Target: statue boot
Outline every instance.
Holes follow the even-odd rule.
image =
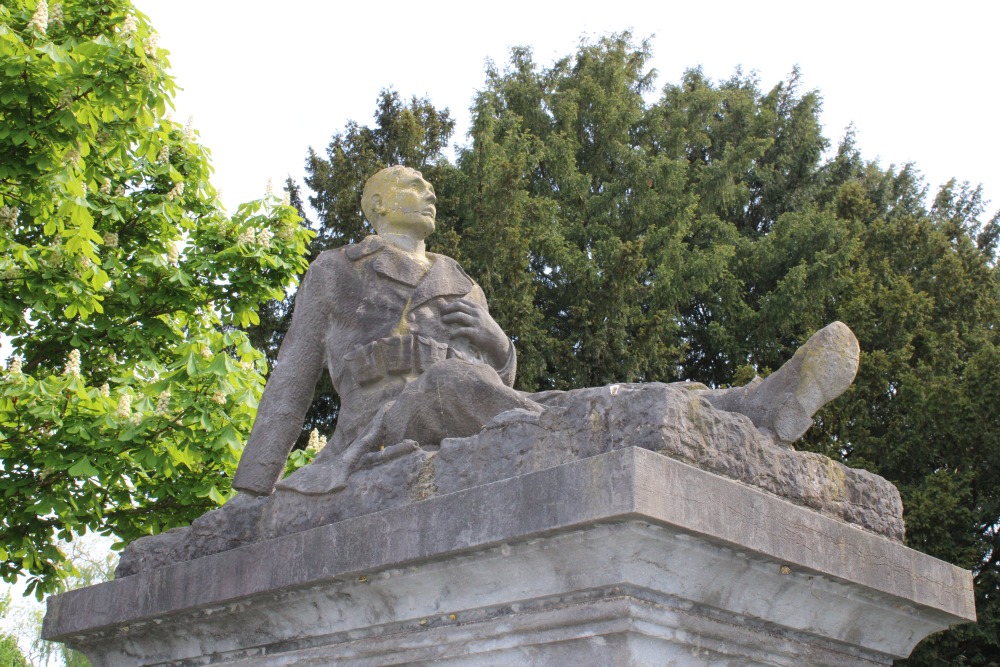
[[[704,397],[717,408],[746,415],[761,431],[780,443],[789,446],[803,435],[811,425],[813,415],[827,403],[841,395],[851,384],[858,370],[860,349],[857,339],[848,326],[838,320],[817,332],[779,369],[764,379],[758,377],[746,386],[705,392]]]

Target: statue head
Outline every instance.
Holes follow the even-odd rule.
[[[425,180],[420,172],[410,168],[398,165],[379,171],[366,182],[362,198],[362,210],[378,234],[401,234],[423,240],[435,229],[436,201],[433,186]]]

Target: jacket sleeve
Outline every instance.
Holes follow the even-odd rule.
[[[494,360],[490,364],[497,372],[504,384],[513,388],[516,372],[516,351],[513,342],[508,338],[508,351],[506,357],[501,364],[497,364],[498,360]],[[488,304],[484,293],[481,287],[473,281],[473,288],[467,296],[467,298],[481,305],[486,309],[487,315],[489,315]]]
[[[312,265],[304,278],[296,297],[291,325],[283,340],[276,365],[266,385],[252,430],[233,480],[234,489],[258,495],[271,494],[285,467],[288,455],[301,430],[305,415],[311,404],[315,388],[325,365],[324,338],[331,310],[327,285],[330,278],[329,263],[321,256]]]

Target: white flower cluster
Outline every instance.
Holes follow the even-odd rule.
[[[254,366],[253,362],[247,361],[239,361],[239,365],[242,370],[248,372],[254,370],[255,366]]]
[[[15,225],[17,218],[17,209],[9,206],[0,207],[0,227],[11,228]]]
[[[165,163],[169,160],[170,152],[169,144],[164,143],[162,146],[158,154],[157,161],[161,163]]]
[[[80,151],[76,149],[71,149],[65,154],[64,159],[64,163],[71,166],[75,166],[79,163],[81,156]]]
[[[106,246],[110,248],[116,248],[118,244],[118,237],[117,233],[110,232],[103,234],[103,241]]]
[[[172,201],[183,194],[184,190],[184,183],[185,182],[181,181],[176,183],[170,192],[168,192],[167,197],[168,200]]]
[[[194,116],[189,116],[187,123],[185,127],[185,137],[188,142],[195,140],[194,125]]]
[[[50,248],[47,256],[42,260],[44,264],[52,268],[58,268],[62,266],[64,259],[61,246],[57,246]],[[61,242],[61,240],[57,238],[56,243]]]
[[[237,241],[238,245],[254,245],[255,241],[255,231],[251,228],[247,228],[238,236]]]
[[[67,363],[65,369],[64,374],[74,377],[80,377],[81,356],[78,349],[73,349],[69,354]]]
[[[265,197],[271,197],[274,195],[273,188],[273,180],[268,177],[265,192]]]
[[[99,389],[99,392],[102,397],[107,398],[110,396],[110,388],[108,383],[103,383]]]
[[[212,395],[211,400],[217,404],[221,405],[225,405],[227,400],[225,394],[221,391],[215,391]]]
[[[164,390],[158,396],[155,408],[155,414],[162,416],[166,416],[168,413],[171,396],[171,392],[168,390]]]
[[[38,0],[34,14],[29,22],[28,27],[44,35],[46,33],[49,20],[49,15],[48,6],[46,0]]]
[[[137,23],[135,18],[132,14],[128,14],[121,25],[122,33],[126,37],[134,35],[137,29]]]
[[[214,356],[212,350],[207,346],[203,346],[201,350],[201,356],[206,359],[210,359]]]
[[[111,183],[109,178],[104,178],[99,188],[99,193],[106,195],[110,195],[111,191]]]
[[[290,194],[288,190],[283,190],[281,202],[282,206],[290,206]]]
[[[124,420],[129,418],[131,415],[131,396],[128,394],[123,394],[118,401],[116,411],[116,416],[120,419]]]
[[[62,4],[56,4],[51,7],[49,14],[49,22],[55,26],[60,28],[63,27],[64,19],[64,12]]]
[[[320,435],[318,429],[313,429],[310,434],[306,450],[315,453],[319,452],[326,444],[326,438]]]
[[[177,266],[179,262],[180,251],[177,245],[172,244],[168,249],[167,256],[168,263],[174,266]]]
[[[18,357],[13,357],[9,363],[8,369],[9,373],[13,376],[22,374],[22,360]]]
[[[252,228],[247,228],[241,232],[237,238],[237,244],[241,246],[258,246],[265,249],[269,249],[274,235],[269,229],[263,229],[256,231]]]
[[[138,411],[131,414],[130,421],[135,427],[141,424],[144,418],[141,412]]]
[[[159,35],[154,32],[144,41],[144,51],[147,56],[154,58],[156,57],[158,45]]]

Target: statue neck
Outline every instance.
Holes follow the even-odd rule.
[[[422,264],[426,264],[430,263],[425,250],[425,243],[423,239],[414,237],[411,235],[388,232],[390,233],[379,234],[379,236],[400,250],[410,255],[417,261]]]

